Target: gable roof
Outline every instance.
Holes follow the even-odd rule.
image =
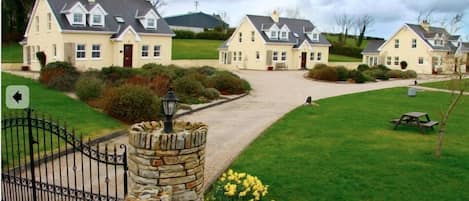
[[[369,40],[367,45],[365,49],[362,51],[362,55],[364,53],[379,53],[379,50],[378,50],[380,46],[384,44],[387,41],[383,40]]]
[[[462,54],[463,53],[469,53],[469,42],[465,42],[461,43],[461,46],[460,46]]]
[[[197,12],[199,13],[190,13],[188,14],[169,17],[164,18],[169,25],[174,26],[196,27],[199,28],[214,28],[222,25],[226,27],[229,25],[223,21],[220,17],[219,15],[211,15],[201,12]]]
[[[124,31],[126,27],[131,26],[136,32],[141,33],[166,34],[171,35],[175,34],[169,29],[169,27],[165,21],[152,6],[148,1],[144,0],[95,0],[95,3],[91,3],[86,0],[47,0],[61,29],[65,31],[88,31],[108,33],[115,35],[119,35]],[[61,11],[71,7],[79,2],[85,6],[88,11],[98,4],[109,14],[105,16],[105,27],[95,26],[91,27],[88,23],[86,26],[72,26],[67,19],[65,15]],[[145,29],[136,17],[136,14],[141,13],[145,14],[150,11],[152,9],[158,15],[157,26],[156,30],[149,29]],[[115,17],[120,17],[124,19],[124,23],[118,23]]]
[[[281,43],[290,44],[294,44],[294,47],[298,47],[300,45],[306,40],[311,44],[330,45],[329,41],[321,34],[319,36],[319,41],[313,41],[308,38],[304,30],[312,30],[316,27],[308,20],[288,18],[280,18],[278,23],[274,22],[270,16],[247,15],[247,17],[252,23],[256,29],[260,34],[266,42]],[[268,29],[274,25],[274,24],[278,27],[283,27],[285,24],[290,30],[290,34],[289,32],[288,40],[271,40],[264,32],[264,30]],[[298,36],[298,44],[296,39],[295,35]]]
[[[444,28],[429,26],[428,31],[424,29],[421,25],[413,24],[406,23],[405,25],[406,25],[412,30],[433,49],[436,50],[455,51],[455,47],[449,40],[456,40],[459,39],[459,36],[449,34]],[[446,35],[449,39],[448,42],[443,47],[439,46],[435,46],[431,44],[428,40],[434,38],[437,34],[441,35],[442,34]]]

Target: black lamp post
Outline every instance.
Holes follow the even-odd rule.
[[[166,133],[170,133],[173,131],[173,127],[172,118],[176,111],[176,106],[178,101],[179,101],[174,92],[172,88],[169,88],[168,92],[167,93],[164,97],[161,98],[164,112],[166,118],[164,124],[164,132]]]

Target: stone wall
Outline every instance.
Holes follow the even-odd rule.
[[[201,123],[174,122],[174,132],[169,134],[163,132],[163,122],[143,122],[132,126],[129,132],[129,153],[128,160],[131,189],[127,198],[128,201],[144,200],[193,201],[203,201],[203,195],[204,173],[205,155],[205,147],[207,131],[207,126]]]

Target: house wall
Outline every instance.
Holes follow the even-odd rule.
[[[37,6],[35,11],[32,15],[30,19],[31,21],[30,26],[25,35],[27,36],[27,43],[23,45],[23,65],[31,66],[31,70],[36,71],[40,70],[40,65],[35,54],[36,50],[43,51],[46,55],[46,63],[63,60],[63,54],[60,53],[63,52],[63,38],[60,32],[59,26],[46,0],[37,0],[36,5]],[[48,13],[50,13],[52,18],[51,23],[51,28],[49,31],[48,24]],[[57,50],[57,56],[53,56],[53,44],[56,44]],[[40,18],[39,19],[39,31],[36,30],[37,23],[36,21],[36,17]],[[30,58],[31,62],[28,62],[28,57]]]
[[[297,69],[301,69],[301,66],[302,52],[306,52],[306,69],[310,69],[314,68],[315,65],[321,63],[326,64],[330,63],[328,62],[329,50],[329,46],[325,46],[311,45],[305,43],[305,44],[301,45],[298,49],[294,49],[294,57],[293,64]],[[311,53],[314,53],[314,57],[313,60],[311,60]],[[319,61],[318,58],[318,53],[321,53],[321,58]]]

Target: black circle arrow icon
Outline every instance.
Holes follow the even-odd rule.
[[[18,103],[22,100],[22,95],[19,91],[15,91],[17,92],[13,95],[13,99]]]

